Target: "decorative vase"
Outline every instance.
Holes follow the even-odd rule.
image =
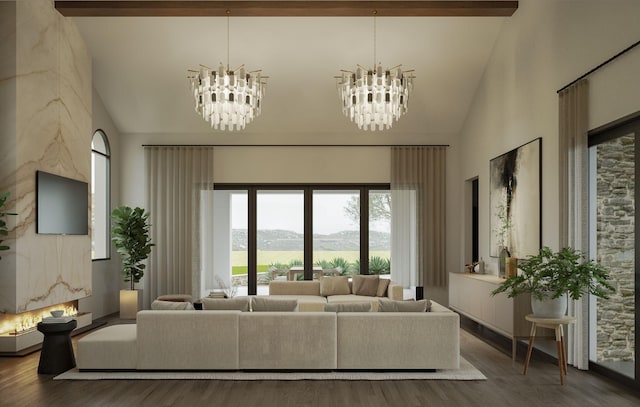
[[[507,257],[505,260],[506,265],[505,270],[506,268],[506,278],[510,277],[518,275],[517,274],[517,258],[515,257]]]
[[[504,278],[505,278],[506,272],[506,259],[511,255],[506,247],[502,247],[499,254],[498,266],[499,268],[499,277]]]
[[[539,300],[532,296],[531,299],[531,305],[534,316],[545,318],[560,318],[566,315],[568,298],[566,293],[556,299],[546,298]]]

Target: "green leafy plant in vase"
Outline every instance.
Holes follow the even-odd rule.
[[[543,247],[537,255],[530,256],[519,264],[520,273],[506,278],[499,287],[492,292],[492,296],[504,292],[511,298],[524,293],[531,293],[532,307],[535,315],[543,317],[562,317],[566,312],[567,296],[574,300],[580,299],[584,294],[592,294],[605,300],[614,289],[609,283],[609,272],[601,265],[591,260],[586,259],[582,253],[570,247],[563,248],[557,252],[553,252],[549,247]],[[558,300],[557,309],[553,310],[547,309],[550,300]]]
[[[130,282],[132,290],[144,275],[145,265],[143,261],[147,259],[151,251],[153,244],[149,235],[150,231],[149,217],[149,213],[138,207],[134,209],[127,206],[122,206],[112,210],[112,239],[117,251],[121,255],[123,265],[122,272],[125,282]]]

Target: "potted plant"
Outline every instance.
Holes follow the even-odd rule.
[[[134,319],[137,312],[141,307],[142,296],[140,290],[135,290],[135,283],[139,282],[144,275],[145,264],[144,263],[151,251],[152,243],[149,235],[150,227],[148,219],[149,213],[138,207],[134,209],[127,206],[122,206],[112,210],[112,241],[122,258],[122,272],[125,282],[131,283],[131,290],[120,290],[120,318]]]
[[[504,292],[511,298],[524,293],[531,293],[533,313],[537,316],[546,317],[561,317],[566,313],[567,295],[573,300],[577,300],[587,293],[606,299],[613,288],[608,282],[609,273],[603,266],[585,258],[583,254],[570,247],[566,247],[557,252],[553,252],[549,247],[543,247],[537,255],[530,256],[525,260],[520,262],[520,273],[509,277],[496,289],[491,293],[494,295]]]

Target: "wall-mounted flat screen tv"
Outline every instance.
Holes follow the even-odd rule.
[[[88,235],[88,184],[85,182],[55,175],[41,171],[36,171],[36,207],[37,211],[36,220],[36,230],[38,234]]]

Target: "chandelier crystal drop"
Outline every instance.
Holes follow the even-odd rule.
[[[262,99],[265,92],[265,83],[261,81],[268,77],[262,76],[260,70],[246,72],[244,65],[234,70],[229,69],[229,13],[227,9],[227,68],[221,63],[217,71],[201,64],[199,70],[190,70],[189,78],[195,102],[195,110],[205,121],[210,122],[212,129],[228,130],[241,130],[261,113]]]
[[[391,128],[394,120],[398,120],[408,109],[409,96],[413,87],[413,70],[402,71],[401,64],[383,71],[381,64],[376,62],[376,39],[377,31],[376,20],[377,10],[373,10],[373,69],[366,69],[359,64],[355,71],[341,70],[341,76],[337,76],[339,92],[343,114],[356,123],[359,129],[370,130],[381,130]]]
[[[190,77],[191,87],[195,101],[195,110],[205,121],[210,122],[212,128],[223,130],[241,130],[256,117],[261,114],[261,103],[264,92],[264,84],[259,71],[245,73],[244,65],[235,70],[228,70],[221,64],[217,71],[213,70],[204,66],[194,75]]]
[[[394,120],[398,120],[408,109],[409,96],[413,86],[413,76],[406,75],[399,66],[384,71],[380,64],[374,69],[369,71],[358,65],[356,72],[343,71],[339,84],[338,82],[343,114],[356,123],[359,129],[372,130],[381,130],[391,128]]]

